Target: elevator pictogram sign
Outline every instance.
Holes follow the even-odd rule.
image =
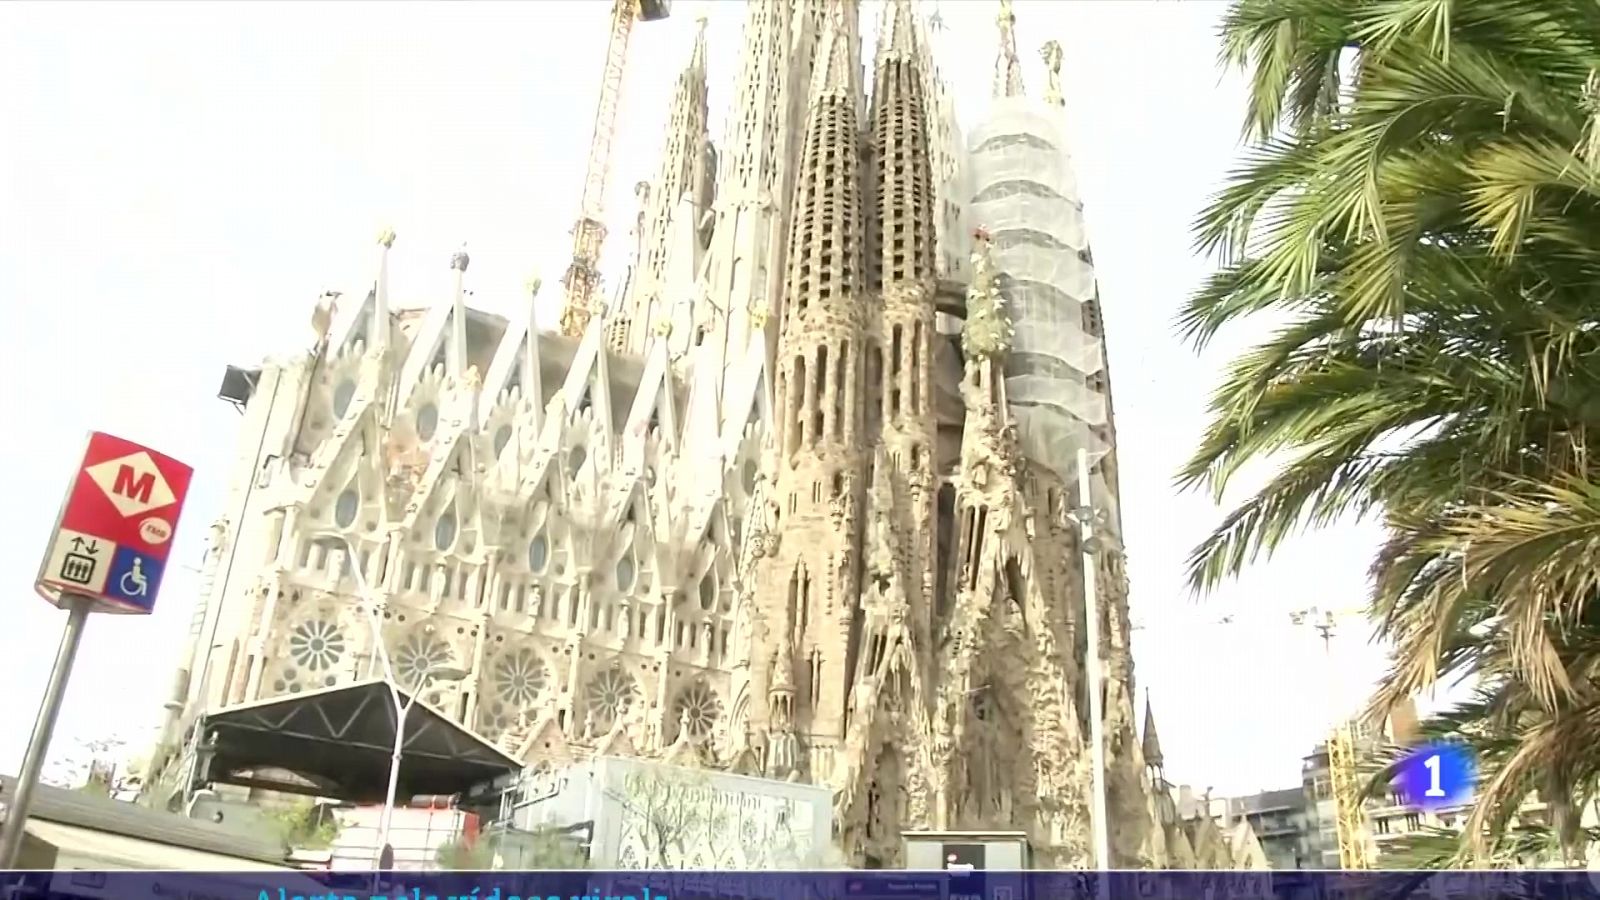
[[[36,583],[37,592],[60,607],[68,594],[96,600],[95,609],[102,611],[144,614],[153,609],[193,469],[158,452],[111,435],[97,432],[92,434],[50,539]]]

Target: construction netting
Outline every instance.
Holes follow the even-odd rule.
[[[990,234],[992,259],[1014,328],[1004,383],[1024,454],[1032,461],[1055,472],[1069,487],[1077,484],[1077,451],[1086,447],[1092,464],[1108,453],[1110,429],[1104,345],[1098,333],[1097,290],[1082,213],[1064,137],[1061,109],[1024,98],[996,98],[987,117],[968,132],[965,179],[973,197],[964,210],[969,227],[982,228]],[[1118,521],[1114,498],[1098,473],[1093,477],[1096,504]]]

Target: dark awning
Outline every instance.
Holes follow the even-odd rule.
[[[310,793],[355,802],[381,802],[386,794],[397,719],[391,683],[379,679],[248,703],[218,710],[205,716],[202,729],[207,745],[201,752],[209,759],[200,781]],[[419,699],[407,713],[397,796],[450,795],[522,768],[518,761]],[[310,786],[274,781],[265,774],[274,768],[302,776]],[[405,691],[397,691],[403,704],[411,699]]]

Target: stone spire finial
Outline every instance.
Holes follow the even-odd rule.
[[[388,274],[388,255],[396,238],[394,228],[385,226],[380,232],[376,240],[380,248],[378,269],[372,293],[373,310],[368,347],[380,353],[387,349],[389,326]]]
[[[1015,17],[1010,0],[1000,0],[1000,10],[997,17],[997,24],[999,32],[999,42],[993,87],[994,98],[1021,97],[1024,92],[1015,34]]]
[[[915,26],[915,13],[909,0],[886,0],[882,10],[877,37],[877,63],[881,64],[890,57],[911,55],[918,50]]]
[[[688,69],[703,73],[706,68],[707,48],[707,42],[706,38],[709,21],[709,17],[703,13],[695,18],[696,32],[690,63]]]
[[[1041,47],[1040,54],[1047,67],[1047,82],[1045,98],[1046,103],[1057,106],[1064,106],[1064,101],[1060,78],[1064,52],[1059,42],[1052,40],[1047,42]]]
[[[824,13],[823,30],[818,48],[810,101],[814,104],[829,94],[842,91],[856,96],[860,62],[858,54],[857,29],[858,0],[828,0]]]
[[[451,258],[451,267],[455,273],[455,283],[453,295],[447,358],[447,374],[454,379],[460,379],[465,373],[467,367],[466,310],[465,304],[464,275],[470,262],[464,244]]]
[[[991,358],[1004,354],[1010,347],[1013,329],[998,282],[991,255],[991,238],[987,230],[981,226],[973,231],[974,248],[971,258],[972,273],[967,298],[967,316],[962,335],[963,348],[970,359]]]
[[[1147,688],[1144,721],[1142,732],[1142,750],[1145,764],[1154,767],[1160,767],[1164,765],[1164,758],[1159,739],[1148,689]]]

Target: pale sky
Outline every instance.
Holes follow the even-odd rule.
[[[0,3],[0,343],[11,527],[0,551],[3,595],[0,772],[17,769],[65,617],[31,591],[44,541],[88,429],[103,430],[156,447],[195,466],[195,480],[160,603],[149,618],[97,616],[90,622],[53,749],[65,755],[74,742],[120,734],[141,747],[160,716],[196,600],[205,532],[222,511],[224,480],[240,439],[238,413],[215,396],[224,367],[292,353],[310,345],[309,313],[324,289],[359,298],[370,284],[375,234],[388,225],[400,235],[391,257],[392,290],[401,304],[447,302],[450,254],[466,241],[476,305],[511,313],[531,271],[555,283],[568,256],[608,20],[606,0],[518,2],[118,2]],[[1192,254],[1188,226],[1231,165],[1243,109],[1242,81],[1217,69],[1215,30],[1226,3],[1203,0],[1018,0],[1015,7],[1030,92],[1044,86],[1036,49],[1050,38],[1062,42],[1068,123],[1109,332],[1139,683],[1154,699],[1171,779],[1228,794],[1299,785],[1300,760],[1332,722],[1328,674],[1314,636],[1287,624],[1291,609],[1359,606],[1375,529],[1347,526],[1310,535],[1198,606],[1183,587],[1184,556],[1223,514],[1203,495],[1174,495],[1170,480],[1201,429],[1205,399],[1239,334],[1198,359],[1176,339],[1171,321],[1210,264]],[[742,3],[678,1],[673,18],[637,29],[608,208],[617,252],[633,219],[632,184],[653,174],[667,100],[701,8],[711,15],[713,138],[719,140],[737,62]],[[995,2],[943,0],[942,65],[968,125],[982,115],[993,75]],[[1335,648],[1341,705],[1357,704],[1382,658],[1355,621]]]

